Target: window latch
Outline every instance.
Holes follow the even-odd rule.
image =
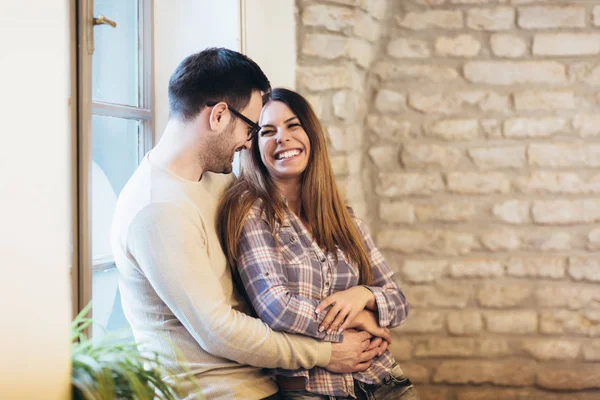
[[[118,27],[117,26],[117,23],[105,17],[104,15],[100,14],[99,16],[94,18],[93,21],[94,26],[99,25],[107,24],[114,28]]]

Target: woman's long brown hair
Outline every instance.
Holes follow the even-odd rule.
[[[360,284],[370,284],[372,279],[371,267],[362,236],[354,222],[338,189],[327,151],[325,136],[321,125],[310,105],[302,96],[288,89],[274,88],[266,102],[278,101],[287,105],[299,120],[309,139],[311,148],[308,164],[302,176],[301,212],[308,222],[314,238],[321,248],[336,255],[336,245],[353,261],[359,266]],[[262,200],[262,211],[265,215],[275,237],[277,235],[276,228],[283,219],[287,207],[283,197],[275,185],[262,161],[259,150],[258,135],[253,139],[252,149],[241,154],[241,174],[239,179],[223,196],[217,221],[217,227],[222,246],[229,262],[234,269],[238,259],[238,242],[246,219],[253,205],[258,199]]]

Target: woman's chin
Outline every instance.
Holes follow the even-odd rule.
[[[286,169],[282,169],[277,171],[274,175],[275,175],[277,179],[284,180],[298,179],[302,176],[303,170]]]

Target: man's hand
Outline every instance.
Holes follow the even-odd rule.
[[[367,332],[374,336],[379,337],[383,339],[390,344],[392,342],[390,333],[388,329],[380,327],[377,320],[375,313],[371,311],[367,310],[362,310],[356,317],[350,325],[350,327],[356,329]]]
[[[389,345],[389,343],[385,340],[380,337],[373,337],[370,342],[370,346],[365,350],[368,351],[372,349],[378,349],[378,356],[380,356],[388,349]]]
[[[360,332],[349,330],[344,333],[344,339],[342,343],[333,343],[331,357],[329,364],[325,367],[328,371],[338,373],[348,373],[364,371],[369,368],[373,360],[379,353],[379,347],[367,350],[371,344],[370,340],[371,336],[368,332]]]

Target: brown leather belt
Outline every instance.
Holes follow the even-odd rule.
[[[306,390],[305,381],[305,377],[289,377],[277,375],[276,380],[280,390]]]

